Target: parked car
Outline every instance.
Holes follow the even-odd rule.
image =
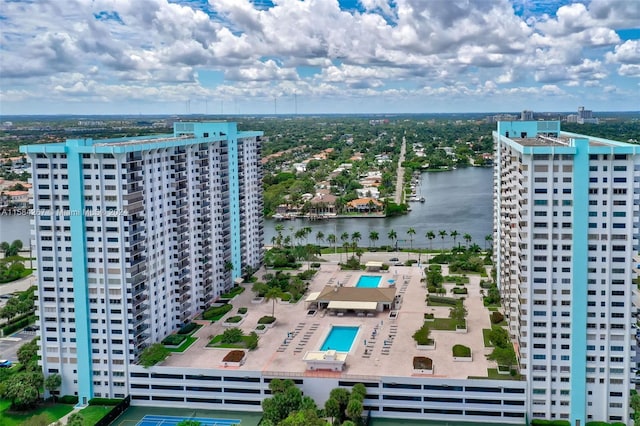
[[[0,360],[0,368],[10,368],[12,366],[12,362],[8,360]]]
[[[399,260],[399,258],[395,257],[391,258],[388,260],[391,262],[398,262]]]

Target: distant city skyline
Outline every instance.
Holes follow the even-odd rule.
[[[429,113],[523,111],[576,111],[579,105],[595,112],[637,110],[640,87],[640,2],[629,0],[570,1],[566,0],[433,0],[213,0],[142,0],[133,2],[123,0],[15,1],[1,0],[0,115],[35,114],[214,114]]]

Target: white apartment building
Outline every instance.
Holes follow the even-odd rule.
[[[531,418],[565,419],[578,426],[590,421],[629,422],[629,396],[632,354],[636,351],[632,296],[636,289],[631,258],[638,248],[638,233],[640,146],[560,131],[560,122],[528,121],[498,122],[494,137],[496,150],[495,181],[495,255],[498,280],[512,337],[515,341],[521,373],[527,380],[527,411]]]
[[[44,374],[60,373],[63,379],[60,394],[78,394],[81,405],[94,397],[122,398],[128,394],[129,369],[146,346],[161,340],[187,322],[235,283],[245,267],[259,267],[263,256],[263,232],[260,151],[261,132],[238,132],[235,123],[215,122],[176,122],[173,134],[108,140],[74,139],[61,143],[23,146],[20,150],[28,155],[31,165],[35,212],[32,222],[32,237],[38,260],[37,310],[41,336],[40,352]]]

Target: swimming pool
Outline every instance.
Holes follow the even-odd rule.
[[[355,287],[366,288],[376,288],[378,287],[382,277],[381,276],[373,275],[364,275],[360,276],[357,283]]]
[[[320,351],[333,350],[340,352],[349,352],[360,328],[356,326],[332,326],[330,331],[320,349]]]

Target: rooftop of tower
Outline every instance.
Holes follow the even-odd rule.
[[[421,279],[423,275],[420,267],[392,266],[388,272],[375,273],[356,271],[341,271],[335,262],[323,264],[310,284],[308,294],[322,291],[328,285],[354,287],[361,275],[381,275],[381,287],[388,287],[389,280],[396,279],[397,293],[402,301],[396,317],[391,319],[389,311],[377,312],[372,316],[351,314],[340,316],[307,307],[304,298],[296,304],[276,302],[275,309],[276,324],[260,336],[258,348],[248,352],[244,364],[239,367],[226,367],[223,358],[231,349],[217,349],[206,347],[212,337],[223,333],[226,328],[224,322],[227,317],[237,315],[238,307],[247,307],[249,311],[238,326],[247,334],[255,330],[259,318],[272,313],[272,302],[252,303],[253,294],[248,283],[246,291],[232,301],[234,308],[218,322],[196,321],[204,325],[195,335],[199,339],[183,353],[174,353],[160,365],[171,367],[224,369],[229,368],[267,373],[277,375],[341,377],[345,379],[368,376],[422,376],[413,370],[413,358],[417,356],[429,357],[433,360],[434,372],[429,377],[464,379],[471,377],[487,377],[489,368],[497,368],[495,363],[485,357],[493,349],[484,346],[483,329],[491,329],[490,311],[483,306],[479,275],[469,275],[470,283],[466,284],[469,294],[464,302],[468,312],[467,319],[468,333],[459,333],[455,331],[431,330],[431,338],[435,340],[436,348],[431,350],[418,350],[412,336],[424,323],[426,313],[433,313],[436,318],[449,318],[449,306],[428,306],[425,301],[427,290]],[[360,327],[357,336],[346,358],[346,367],[342,373],[326,371],[310,371],[304,360],[306,353],[319,351],[332,326],[347,326]],[[451,349],[456,343],[471,347],[473,360],[464,362],[454,361]],[[447,282],[448,296],[455,285]],[[448,275],[448,265],[443,265],[443,276]],[[308,314],[311,309],[315,315]]]

